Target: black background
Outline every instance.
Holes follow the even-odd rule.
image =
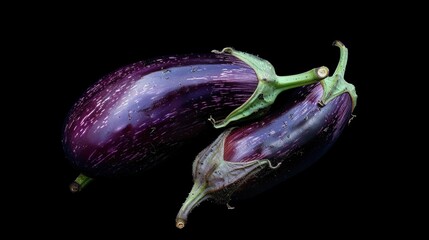
[[[380,96],[381,84],[374,73],[380,64],[375,56],[382,53],[374,45],[387,29],[381,24],[367,21],[363,18],[342,12],[316,11],[297,14],[293,8],[277,13],[274,6],[258,9],[231,9],[220,7],[183,11],[170,6],[160,6],[149,9],[139,9],[135,6],[124,6],[107,12],[97,8],[62,9],[27,21],[24,27],[15,29],[22,37],[16,49],[25,52],[15,55],[14,65],[20,69],[16,74],[26,76],[25,89],[30,93],[25,102],[28,109],[18,108],[25,115],[24,122],[32,121],[24,127],[25,135],[21,134],[13,142],[24,146],[17,156],[25,160],[10,170],[16,177],[8,179],[17,184],[11,196],[19,196],[15,203],[19,205],[10,221],[43,236],[78,236],[99,237],[110,236],[123,237],[134,235],[139,238],[166,237],[170,239],[199,239],[206,236],[221,237],[250,237],[260,233],[271,240],[277,236],[299,235],[348,236],[365,235],[374,230],[381,230],[379,223],[392,214],[385,205],[386,195],[391,187],[381,165],[389,165],[389,160],[379,156],[384,151],[382,145],[385,136],[381,127],[383,119],[378,117],[386,110],[380,107],[385,100]],[[104,75],[122,66],[141,60],[167,55],[208,52],[228,46],[257,55],[271,62],[279,75],[288,75],[325,65],[334,71],[340,51],[331,45],[334,40],[341,40],[349,48],[349,61],[345,78],[355,85],[359,97],[354,120],[331,150],[316,164],[299,175],[256,197],[235,203],[235,211],[209,202],[200,205],[190,216],[188,225],[182,230],[175,229],[175,216],[192,185],[191,162],[203,146],[196,142],[195,147],[183,150],[180,160],[176,158],[138,177],[95,181],[79,194],[71,194],[67,187],[78,174],[68,163],[63,154],[61,143],[62,128],[68,111],[84,90]],[[375,13],[367,10],[363,16],[370,17]],[[290,17],[288,11],[295,12]]]

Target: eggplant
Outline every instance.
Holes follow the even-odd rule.
[[[171,156],[178,148],[190,140],[194,140],[207,129],[212,129],[211,121],[216,128],[223,127],[230,123],[263,113],[263,109],[268,107],[274,100],[278,93],[287,89],[314,83],[328,76],[328,69],[324,67],[316,68],[300,74],[278,77],[270,63],[258,57],[229,48],[223,50],[208,54],[200,54],[166,57],[150,61],[141,61],[122,68],[104,77],[87,90],[72,108],[65,122],[62,142],[66,157],[74,168],[82,173],[71,186],[72,191],[78,191],[94,177],[106,177],[132,175],[152,167]]]
[[[344,77],[348,55],[348,50],[341,42],[337,41],[333,43],[340,48],[340,59],[334,74],[318,83],[302,87],[279,97],[269,113],[262,119],[240,127],[230,128],[222,133],[212,144],[199,153],[193,164],[193,175],[194,185],[186,200],[183,204],[176,218],[176,224],[177,228],[183,228],[192,209],[206,199],[211,199],[221,203],[228,203],[232,196],[247,196],[259,193],[281,182],[305,169],[320,158],[334,143],[352,118],[352,113],[356,105],[357,95],[353,85],[345,81]]]

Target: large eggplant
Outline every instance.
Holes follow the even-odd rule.
[[[287,95],[280,96],[270,113],[261,120],[238,128],[231,128],[222,133],[212,144],[198,154],[193,165],[194,186],[179,212],[176,219],[176,225],[179,229],[184,227],[188,215],[193,208],[206,199],[210,198],[227,204],[232,194],[240,196],[246,194],[260,192],[303,170],[322,156],[338,138],[345,127],[352,118],[352,112],[356,104],[357,97],[354,86],[346,82],[343,77],[345,72],[348,54],[347,48],[337,40],[334,44],[340,48],[340,61],[333,76],[327,78],[318,83],[294,90],[294,94],[289,91]]]
[[[63,146],[67,157],[73,166],[82,173],[72,186],[72,190],[76,191],[90,180],[90,177],[127,175],[137,173],[154,165],[158,162],[169,157],[178,147],[201,134],[205,129],[212,128],[209,118],[216,127],[222,127],[234,121],[265,112],[261,111],[271,104],[280,91],[313,83],[325,78],[329,73],[326,67],[316,68],[300,74],[282,77],[276,76],[273,66],[261,58],[226,47],[222,52],[215,52],[210,54],[167,57],[147,62],[138,62],[122,68],[103,78],[85,92],[71,110],[65,124],[63,139]],[[218,122],[212,119],[223,119]]]

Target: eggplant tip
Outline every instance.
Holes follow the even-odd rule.
[[[185,226],[185,221],[183,219],[180,219],[176,220],[176,227],[179,229],[183,229]]]
[[[81,189],[80,183],[79,185],[77,182],[72,182],[69,186],[69,188],[72,193],[76,193],[80,191]]]

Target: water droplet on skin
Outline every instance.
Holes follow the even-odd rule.
[[[156,127],[152,127],[151,130],[150,135],[152,135],[156,129]]]
[[[287,127],[287,121],[284,121],[282,127],[285,128]]]
[[[196,72],[202,70],[198,67],[193,67],[191,70],[191,72]]]

